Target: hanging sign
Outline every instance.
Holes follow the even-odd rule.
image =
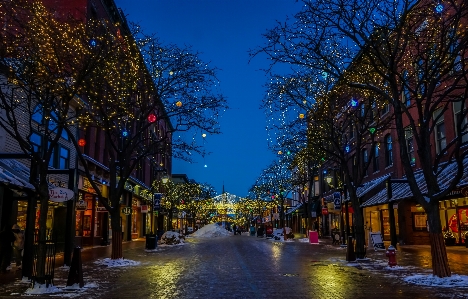
[[[49,189],[49,197],[50,201],[57,202],[62,202],[67,201],[73,199],[74,195],[74,193],[72,190],[65,188],[60,187],[57,187]]]
[[[125,207],[122,209],[122,213],[126,215],[130,215],[131,213],[131,207]]]
[[[380,250],[385,250],[385,245],[384,245],[382,236],[380,231],[376,232],[370,232],[370,238],[375,251]]]
[[[333,195],[334,205],[334,209],[336,210],[340,210],[341,208],[341,193],[339,192],[335,192]]]
[[[326,215],[325,216],[329,214],[328,207],[323,207],[322,210],[322,215]]]
[[[146,205],[141,205],[140,208],[141,209],[141,213],[148,213],[148,206]]]
[[[162,194],[160,193],[156,193],[155,195],[154,193],[153,206],[153,210],[155,211],[160,210],[160,204],[162,196]]]

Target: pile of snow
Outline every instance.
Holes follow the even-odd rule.
[[[205,238],[216,237],[221,237],[230,236],[233,234],[218,224],[209,224],[204,226],[192,234],[190,235],[193,237],[201,237]]]
[[[47,284],[43,284],[35,283],[33,287],[26,290],[25,294],[31,295],[44,294],[50,294],[57,293],[61,292],[61,290],[51,284],[48,286],[45,285]]]
[[[185,236],[177,232],[173,231],[167,231],[161,236],[161,240],[158,241],[159,244],[174,245],[183,244],[185,239]]]
[[[468,276],[464,275],[453,275],[450,277],[440,278],[431,274],[425,275],[418,274],[406,277],[403,280],[406,282],[421,285],[439,287],[464,287],[464,288],[468,287]]]
[[[141,263],[136,261],[120,258],[122,259],[114,259],[106,258],[104,259],[98,260],[94,262],[95,264],[110,267],[118,267],[135,266],[140,264]]]

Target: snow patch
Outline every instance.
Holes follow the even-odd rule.
[[[104,259],[98,260],[93,263],[95,264],[110,267],[118,267],[135,266],[140,264],[140,262],[126,259],[120,258],[122,259],[114,259],[106,258]]]
[[[403,278],[404,281],[410,283],[418,285],[430,286],[441,287],[459,287],[468,288],[468,276],[464,275],[453,275],[449,277],[440,278],[431,274],[427,275],[416,274],[418,275],[413,275]]]
[[[44,294],[51,294],[61,292],[58,288],[52,285],[46,286],[46,284],[41,284],[35,283],[33,287],[32,288],[28,288],[25,292],[25,294],[31,295]]]

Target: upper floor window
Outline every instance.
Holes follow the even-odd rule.
[[[40,125],[44,124],[43,123],[43,118],[44,110],[42,105],[38,104],[35,108],[32,117],[32,119]],[[58,119],[56,112],[52,111],[50,113],[50,118],[48,124],[48,129],[53,132],[57,132],[58,128],[56,120]],[[61,137],[69,141],[69,137],[66,131],[66,130],[63,129],[61,133]]]
[[[393,156],[392,149],[393,151],[392,144],[392,138],[390,134],[387,134],[385,138],[385,163],[386,167],[393,165]]]
[[[381,113],[381,115],[384,115],[389,112],[390,108],[390,105],[387,103],[385,103],[382,108]]]
[[[442,113],[442,109],[438,109],[438,110],[434,112],[434,121],[436,122],[435,127],[436,148],[436,152],[439,153],[445,151],[446,147],[446,136],[445,131],[444,114]]]
[[[456,137],[461,137],[461,139],[463,144],[468,142],[468,131],[467,112],[468,106],[467,108],[466,103],[462,98],[458,101],[453,103],[454,119],[454,125],[455,129]],[[459,132],[458,125],[460,126],[461,130],[460,134]]]
[[[402,96],[402,102],[405,103],[406,106],[410,106],[411,104],[411,95],[409,87],[409,77],[407,69],[402,72],[402,80],[403,78],[402,87],[402,91],[403,89]]]
[[[362,168],[363,170],[366,169],[364,172],[364,175],[367,176],[368,174],[367,170],[368,166],[368,154],[367,149],[364,149],[362,152]]]
[[[405,134],[406,146],[408,153],[408,157],[410,161],[411,165],[414,165],[416,160],[414,152],[414,144],[413,133],[411,127],[409,127],[409,126],[405,128]]]
[[[58,161],[57,165],[59,169],[67,169],[69,168],[70,156],[70,150],[64,147],[60,146],[59,152]]]
[[[376,143],[374,146],[374,151],[373,168],[374,172],[380,171],[379,170],[379,144]]]
[[[365,112],[365,105],[363,102],[360,107],[360,115],[362,118],[365,117],[366,113]]]

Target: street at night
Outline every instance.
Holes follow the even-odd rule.
[[[345,262],[346,248],[331,244],[331,239],[320,240],[320,245],[309,244],[303,239],[297,239],[287,242],[281,242],[245,234],[241,235],[215,238],[187,238],[185,244],[172,246],[158,246],[156,251],[146,252],[144,240],[124,243],[124,258],[139,262],[140,265],[116,268],[95,265],[94,261],[107,257],[105,247],[84,250],[82,254],[84,278],[86,289],[77,291],[44,295],[35,298],[232,298],[466,298],[466,288],[430,287],[404,282],[403,277],[419,274],[426,275],[431,272],[427,257],[431,255],[429,246],[406,246],[398,254],[398,266],[393,269],[388,267],[384,251],[369,251],[369,261],[354,263]],[[468,274],[465,266],[468,261],[468,255],[465,248],[454,248],[449,255],[454,274]],[[1,292],[2,298],[22,297],[22,293],[28,287],[27,283],[16,282],[5,285]],[[68,273],[66,269],[59,268],[56,272],[55,286],[65,286]]]

